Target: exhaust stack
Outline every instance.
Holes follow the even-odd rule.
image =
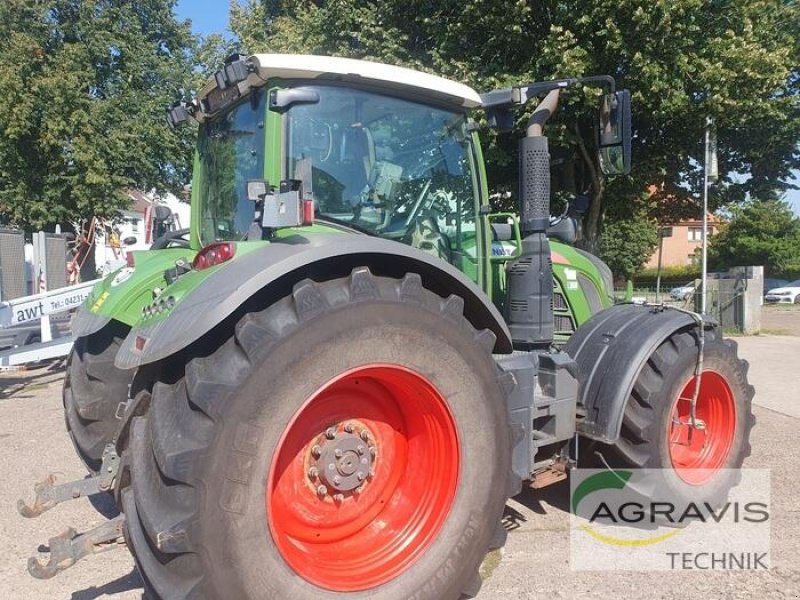
[[[557,108],[559,89],[549,92],[536,109],[529,120],[526,136],[519,142],[519,187],[521,228],[524,237],[521,256],[511,264],[508,274],[508,292],[506,308],[506,319],[511,331],[514,349],[526,351],[548,349],[553,342],[554,322],[552,301],[553,289],[553,280],[549,241],[546,236],[550,210],[550,160],[548,140],[542,133],[544,124]]]

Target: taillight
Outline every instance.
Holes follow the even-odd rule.
[[[314,207],[313,200],[301,200],[302,218],[302,225],[312,225],[314,222]]]
[[[232,242],[217,242],[208,245],[201,249],[195,257],[192,263],[193,270],[202,270],[212,267],[230,260],[235,254],[236,245]]]

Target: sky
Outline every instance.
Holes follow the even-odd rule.
[[[225,0],[179,0],[174,13],[180,18],[191,20],[193,31],[198,34],[221,33],[226,33],[229,19],[229,2]],[[786,194],[785,198],[793,207],[795,214],[800,215],[800,190],[789,190]],[[794,184],[800,186],[800,171],[794,171]]]
[[[192,29],[197,34],[226,33],[229,19],[229,0],[179,0],[174,13],[181,19],[188,19],[192,21]]]

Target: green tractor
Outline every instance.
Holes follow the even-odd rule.
[[[50,562],[32,559],[28,569],[37,577],[48,577],[124,534],[148,590],[155,598],[412,598],[440,600],[478,593],[478,569],[487,551],[503,544],[502,514],[506,500],[526,486],[540,487],[564,478],[577,461],[578,439],[609,466],[668,468],[677,492],[721,494],[734,484],[729,468],[739,468],[749,449],[752,390],[734,344],[699,315],[660,306],[612,305],[610,272],[597,258],[574,249],[575,222],[549,218],[549,150],[543,128],[563,90],[576,83],[611,86],[601,103],[598,142],[602,168],[611,175],[630,169],[630,98],[607,77],[532,83],[480,95],[464,85],[403,68],[341,58],[268,54],[231,58],[193,102],[170,110],[173,125],[192,119],[200,123],[192,187],[192,222],[188,238],[178,231],[99,284],[72,323],[76,340],[64,384],[65,419],[76,448],[94,476],[77,483],[39,485],[34,506],[20,505],[22,513],[32,517],[71,497],[113,491],[122,515],[79,536],[72,530],[52,540]],[[540,99],[520,146],[520,214],[493,214],[472,109],[483,108],[497,128],[513,122],[513,111]]]

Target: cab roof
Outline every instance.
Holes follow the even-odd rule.
[[[247,79],[239,84],[240,91],[243,95],[251,87],[258,87],[270,79],[313,79],[361,83],[393,92],[416,96],[422,100],[450,104],[468,109],[481,106],[481,99],[478,93],[466,85],[437,76],[406,68],[363,60],[315,55],[281,54],[253,54],[248,60],[255,70]],[[199,94],[200,99],[206,97],[216,86],[213,80]]]

